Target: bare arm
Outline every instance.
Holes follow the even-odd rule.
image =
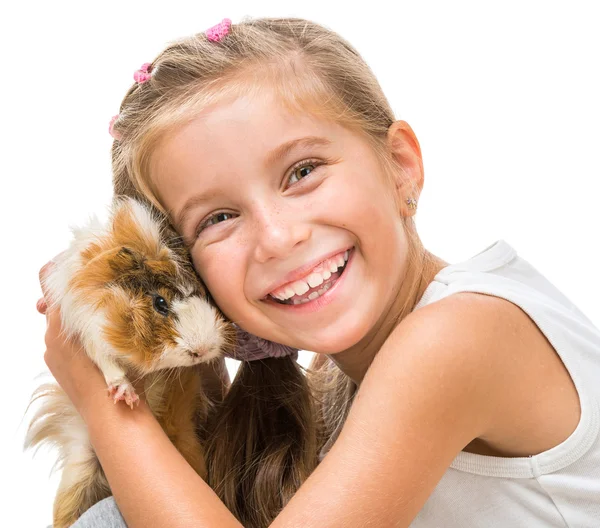
[[[166,528],[201,527],[238,528],[242,526],[228,510],[208,485],[196,473],[171,443],[156,420],[142,397],[139,406],[132,410],[125,405],[114,405],[110,397],[100,397],[99,393],[106,393],[104,381],[98,371],[98,391],[92,391],[96,396],[87,400],[83,415],[88,427],[92,443],[105,472],[115,499],[124,518],[130,528]]]

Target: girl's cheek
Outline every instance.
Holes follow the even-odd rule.
[[[216,302],[223,311],[227,306],[232,304],[231,298],[239,298],[240,293],[235,291],[240,289],[240,282],[243,286],[240,276],[240,259],[235,257],[235,252],[219,251],[211,250],[207,248],[199,253],[194,259],[194,265],[200,277]]]

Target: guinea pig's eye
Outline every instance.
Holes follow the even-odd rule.
[[[162,315],[168,315],[169,312],[168,307],[167,301],[162,297],[158,295],[154,295],[153,298],[153,306],[156,311]]]

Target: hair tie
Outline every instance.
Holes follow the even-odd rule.
[[[135,81],[139,84],[141,84],[149,80],[151,77],[150,71],[151,63],[144,63],[139,69],[135,71],[133,76]]]
[[[269,358],[280,358],[290,356],[295,362],[298,357],[298,349],[285,345],[266,340],[243,330],[234,324],[237,332],[237,343],[235,349],[231,352],[226,352],[224,356],[241,361],[251,361]]]
[[[109,132],[112,137],[117,140],[121,140],[121,135],[117,132],[114,129],[114,124],[119,117],[119,114],[113,116],[110,121],[109,124]]]
[[[221,22],[210,28],[205,31],[207,39],[214,42],[218,42],[229,33],[232,22],[229,18],[224,18]],[[142,84],[151,79],[151,63],[144,63],[139,69],[134,72],[133,76],[135,83]],[[118,120],[119,114],[110,119],[109,132],[114,139],[120,140],[122,136],[112,129],[117,118]]]
[[[205,31],[208,40],[215,42],[220,41],[224,36],[228,34],[231,26],[231,20],[225,17],[221,22],[210,28]]]

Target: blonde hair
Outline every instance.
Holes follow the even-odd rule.
[[[253,95],[266,86],[276,91],[282,104],[290,111],[302,112],[329,119],[358,133],[372,148],[381,166],[381,174],[391,182],[403,170],[390,154],[386,133],[395,119],[386,97],[371,70],[355,49],[342,37],[321,25],[300,18],[254,18],[235,24],[221,42],[211,42],[201,33],[172,42],[151,63],[151,80],[131,87],[122,101],[118,118],[113,126],[121,139],[112,143],[112,162],[115,197],[126,195],[148,202],[166,214],[149,177],[152,154],[166,133],[188,122],[209,105],[243,95]],[[224,401],[212,417],[205,433],[209,484],[238,520],[247,528],[260,528],[268,526],[318,464],[320,451],[333,434],[338,432],[348,413],[357,386],[326,356],[317,354],[306,372],[290,358],[264,360],[242,363]],[[419,270],[426,266],[429,258],[416,233],[413,216],[402,217],[409,244],[408,269]],[[415,273],[406,299],[413,299],[423,274]],[[394,317],[395,325],[413,309],[407,302]],[[407,196],[416,197],[419,189],[413,188]]]

